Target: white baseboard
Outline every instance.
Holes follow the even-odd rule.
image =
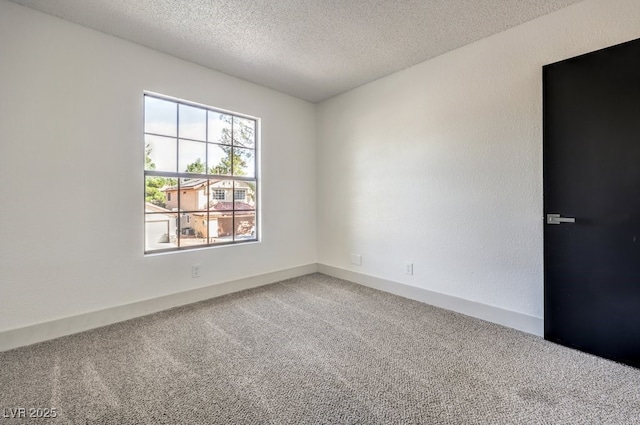
[[[171,308],[196,302],[276,282],[287,279],[312,273],[317,272],[317,263],[306,265],[250,277],[169,295],[73,316],[6,331],[0,332],[0,351],[4,351],[100,327],[150,314]]]
[[[317,271],[334,277],[351,281],[369,287],[387,292],[466,315],[502,325],[539,336],[543,336],[544,328],[542,318],[528,315],[456,297],[368,275],[344,269],[318,263]]]
[[[536,317],[444,294],[352,271],[322,264],[315,263],[297,267],[250,277],[124,305],[32,325],[16,329],[0,332],[0,352],[100,327],[150,314],[171,308],[196,302],[312,273],[318,272],[442,308],[509,327],[539,336],[543,335],[543,318]]]

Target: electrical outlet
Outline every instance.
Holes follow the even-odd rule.
[[[413,263],[409,262],[406,262],[405,265],[405,273],[408,275],[413,275]]]
[[[353,252],[350,256],[351,260],[351,263],[355,265],[360,266],[362,265],[362,256],[358,254],[353,254]]]
[[[192,278],[199,278],[200,276],[200,264],[194,264],[196,265],[192,265]]]

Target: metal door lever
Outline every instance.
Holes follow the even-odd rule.
[[[576,219],[572,217],[561,217],[560,214],[547,214],[547,224],[551,224],[570,223],[575,223]]]

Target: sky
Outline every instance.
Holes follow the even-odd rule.
[[[231,127],[231,120],[234,119],[234,129],[240,128],[239,123],[252,129],[255,135],[255,121],[250,119],[238,117],[215,111],[209,111],[202,108],[177,103],[145,95],[145,133],[155,133],[145,135],[145,146],[151,146],[151,152],[150,156],[158,171],[185,172],[187,166],[199,158],[203,162],[207,161],[207,169],[219,164],[223,157],[228,156],[219,143],[229,139],[224,136],[224,129],[229,134]],[[236,153],[244,157],[248,167],[244,169],[246,176],[255,177],[255,150],[235,147]],[[235,137],[243,145],[251,148],[255,147],[255,141],[253,137],[243,139],[237,131]],[[177,144],[179,144],[180,160],[177,164]]]

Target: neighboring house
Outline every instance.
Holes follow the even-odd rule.
[[[227,180],[188,179],[180,184],[180,194],[177,186],[172,186],[162,189],[166,197],[166,208],[173,211],[178,211],[178,199],[180,196],[180,211],[193,211],[206,210],[207,206],[210,202],[225,201],[229,201],[246,202],[252,205],[255,205],[255,191],[251,183],[243,182],[236,182],[236,187],[234,191],[233,186],[233,181]]]
[[[209,238],[224,238],[233,236],[234,228],[236,236],[243,236],[250,237],[255,236],[255,211],[236,211],[234,219],[233,208],[233,203],[221,201],[212,204],[208,216],[206,211],[194,213],[192,220],[194,230],[196,235],[206,235],[208,230]],[[255,208],[251,205],[243,202],[235,202],[235,209],[249,210]]]
[[[192,211],[204,209],[208,203],[207,194],[206,196],[208,180],[204,179],[191,179],[181,182],[180,189],[180,211]],[[178,211],[178,186],[171,186],[163,189],[166,199],[165,205],[167,209],[174,211]]]
[[[176,214],[165,208],[146,202],[145,205],[145,239],[146,249],[150,249],[167,248],[175,245],[176,239]]]
[[[254,236],[255,228],[255,188],[253,183],[247,182],[236,182],[234,188],[232,180],[189,179],[180,183],[180,188],[173,186],[164,188],[167,209],[175,212],[180,211],[180,227],[182,235],[193,235],[197,237],[222,238],[231,237],[234,233],[238,236]],[[236,210],[234,219],[234,209]]]

